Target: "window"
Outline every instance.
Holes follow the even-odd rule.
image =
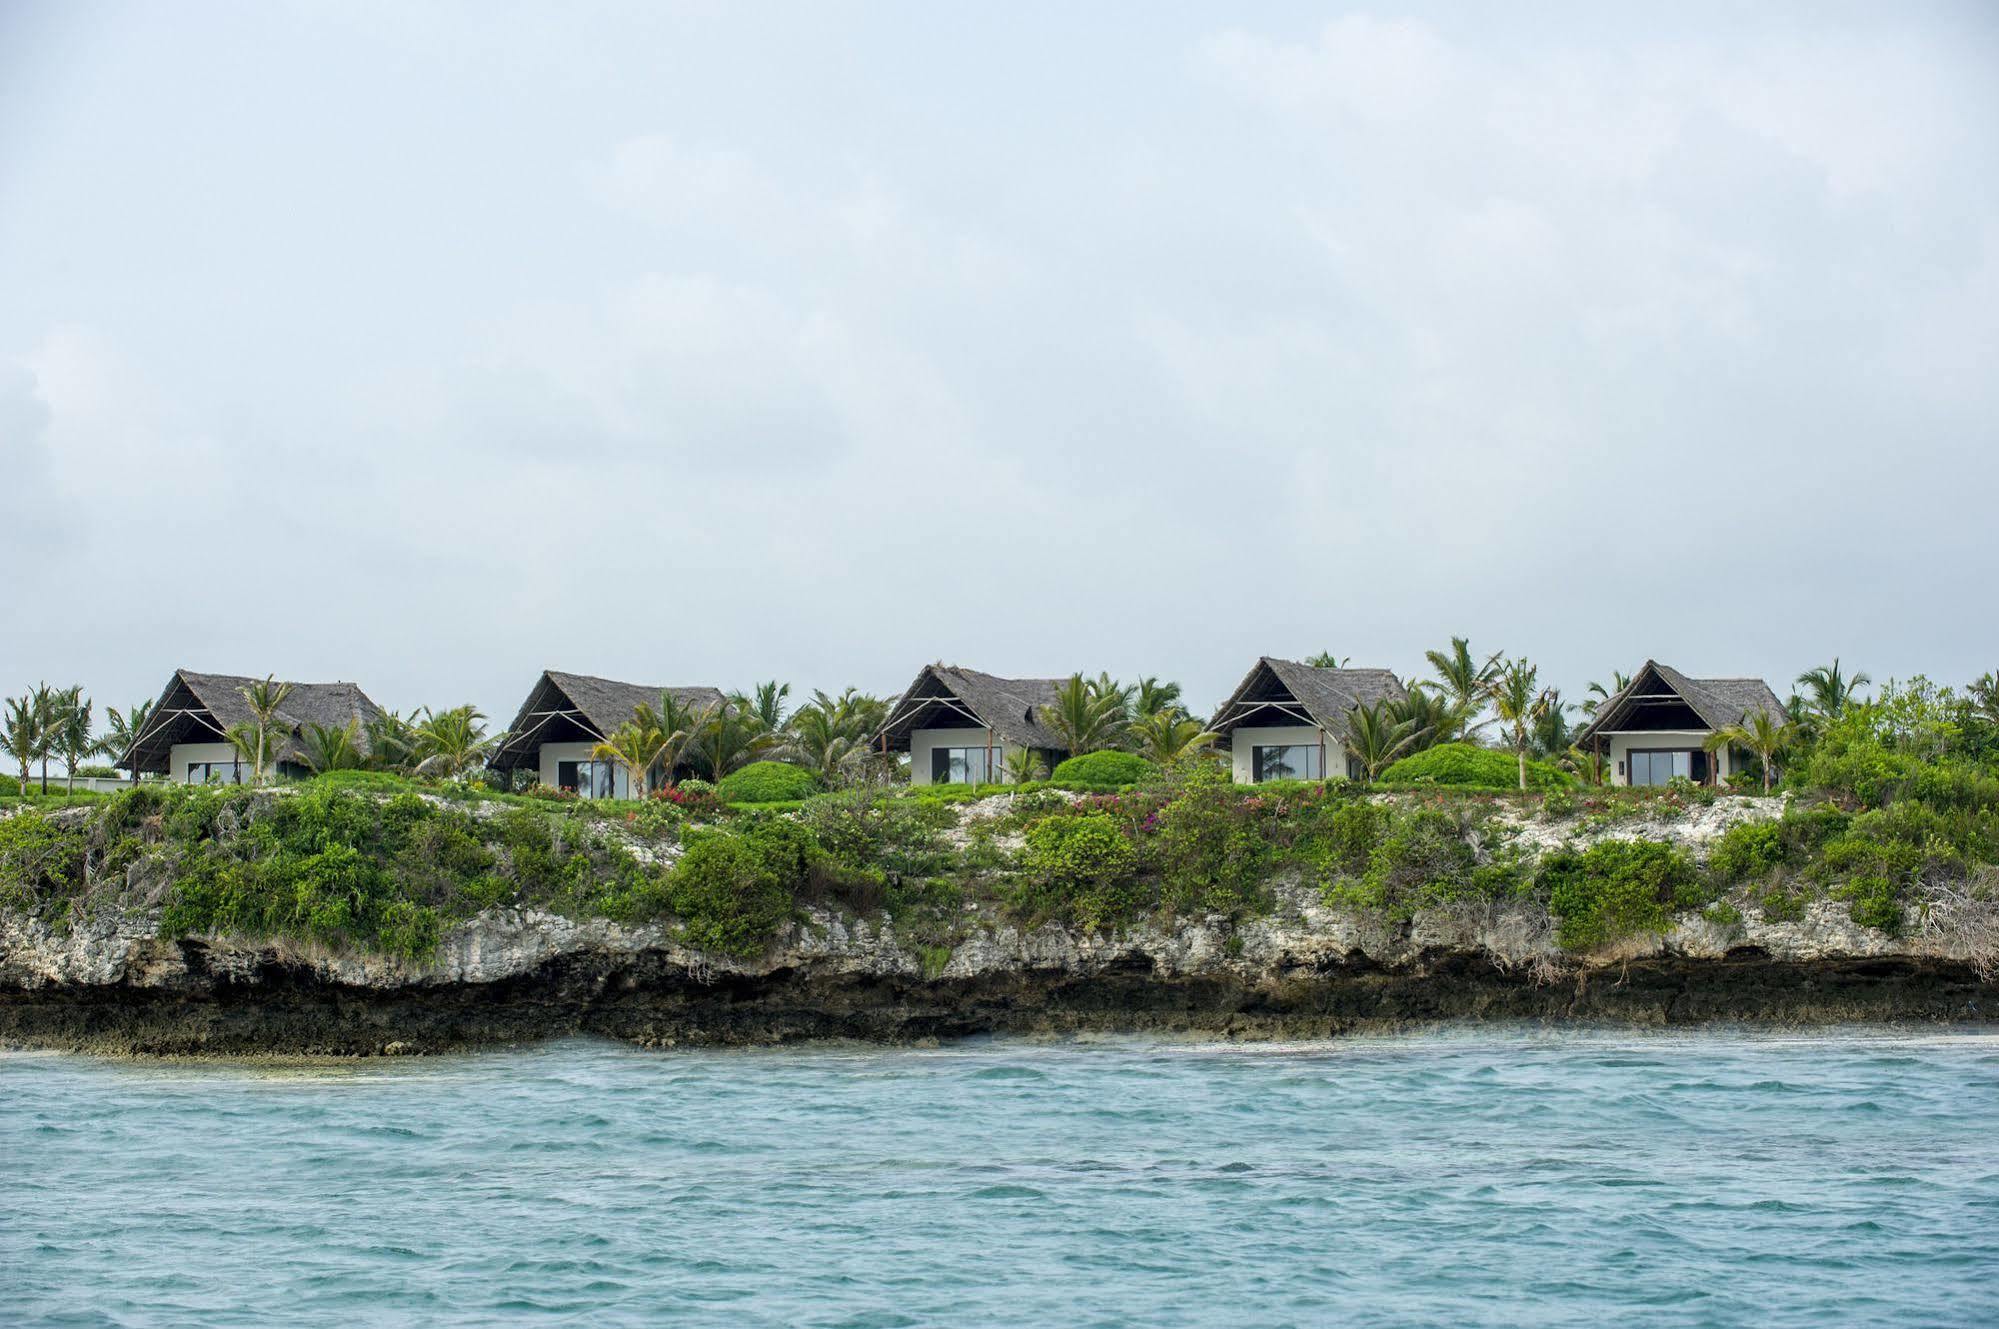
[[[249,782],[250,774],[245,763],[238,761],[218,761],[214,762],[188,762],[186,772],[186,782],[190,784],[203,785],[211,783],[230,784],[241,784]]]
[[[1696,778],[1693,759],[1695,754],[1690,751],[1634,751],[1629,754],[1630,770],[1629,783],[1633,786],[1664,786],[1676,777],[1692,779]]]
[[[931,782],[935,784],[958,783],[974,784],[996,782],[999,778],[1003,756],[1002,749],[997,745],[990,747],[940,747],[931,749]]]
[[[1313,780],[1322,778],[1321,752],[1318,744],[1294,744],[1290,745],[1255,745],[1252,750],[1252,779],[1257,782],[1292,779]]]
[[[609,798],[615,796],[615,764],[608,760],[557,761],[557,786],[572,791],[585,798]]]

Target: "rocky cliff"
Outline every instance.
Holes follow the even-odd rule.
[[[156,910],[105,911],[54,927],[22,914],[0,914],[0,1040],[12,1045],[158,1054],[371,1054],[436,1051],[585,1032],[656,1046],[757,1043],[819,1038],[912,1041],[990,1033],[1161,1031],[1229,1037],[1316,1037],[1453,1019],[1613,1020],[1657,1025],[1722,1020],[1792,1023],[1983,1020],[1999,1009],[1999,983],[1960,940],[1943,932],[1895,938],[1855,925],[1841,907],[1821,901],[1794,922],[1746,921],[1726,928],[1689,914],[1671,931],[1582,958],[1555,948],[1544,912],[1495,906],[1425,912],[1404,923],[1325,906],[1316,891],[1284,884],[1273,913],[1238,923],[1199,917],[1091,935],[1054,925],[1027,930],[975,909],[951,949],[908,942],[888,922],[811,909],[757,960],[733,960],[685,948],[666,927],[625,927],[531,911],[492,909],[452,929],[425,962],[221,937],[162,939]]]

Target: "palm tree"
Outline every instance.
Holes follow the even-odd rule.
[[[1798,676],[1796,683],[1807,690],[1809,711],[1820,721],[1835,720],[1842,714],[1848,704],[1857,700],[1856,690],[1871,684],[1871,677],[1864,672],[1856,672],[1849,678],[1843,675],[1839,659],[1835,657],[1831,665],[1813,668]]]
[[[124,712],[115,707],[106,707],[110,730],[97,745],[97,753],[111,759],[115,765],[123,766],[125,758],[144,729],[154,704],[153,700],[147,698]],[[133,767],[127,767],[133,782],[138,780],[138,771]]]
[[[1539,759],[1550,759],[1565,752],[1571,745],[1572,733],[1568,720],[1568,712],[1573,708],[1562,700],[1559,688],[1551,687],[1546,692],[1547,704],[1535,721],[1530,738],[1533,755]]]
[[[612,761],[627,772],[631,797],[642,798],[647,796],[651,771],[667,758],[676,741],[664,727],[659,716],[649,704],[641,703],[634,708],[633,719],[609,734],[593,748],[592,757]]]
[[[1015,748],[1005,754],[1003,761],[1003,769],[1009,783],[1022,784],[1046,778],[1048,774],[1048,766],[1041,754],[1030,748]]]
[[[757,685],[753,694],[736,693],[731,697],[746,720],[753,720],[766,732],[776,733],[782,729],[785,716],[784,703],[790,692],[790,684],[771,680]]]
[[[1974,713],[1990,724],[1999,725],[1999,671],[1989,671],[1967,686],[1967,695]]]
[[[1393,703],[1379,701],[1370,705],[1361,705],[1349,713],[1345,748],[1360,767],[1364,779],[1373,782],[1387,766],[1409,751],[1415,738],[1414,722],[1407,719],[1396,719]]]
[[[420,742],[416,728],[418,713],[405,714],[386,709],[370,717],[364,725],[366,740],[366,763],[372,769],[406,774],[418,760]]]
[[[1164,713],[1180,716],[1185,715],[1182,687],[1178,682],[1160,682],[1156,677],[1147,676],[1140,679],[1135,689],[1132,708],[1132,718],[1138,720]]]
[[[1449,651],[1426,651],[1426,657],[1436,674],[1438,684],[1458,707],[1461,717],[1457,731],[1447,736],[1452,739],[1466,737],[1491,721],[1472,722],[1487,703],[1491,684],[1498,674],[1502,652],[1495,652],[1481,663],[1476,661],[1469,650],[1468,638],[1453,636]]]
[[[455,779],[477,765],[504,738],[503,734],[488,735],[484,722],[486,717],[470,703],[442,711],[425,708],[415,729],[416,750],[421,756],[415,767],[417,773]]]
[[[774,747],[778,740],[763,728],[760,716],[740,705],[738,699],[727,698],[702,712],[691,733],[689,748],[706,765],[711,780],[717,781]]]
[[[1345,668],[1350,658],[1336,655],[1329,651],[1321,651],[1306,658],[1304,662],[1308,667],[1330,669],[1340,669]]]
[[[307,724],[301,733],[298,746],[303,763],[316,774],[330,771],[360,769],[365,763],[360,747],[362,739],[362,726],[358,717],[351,717],[344,726],[331,726],[314,723]]]
[[[814,706],[805,706],[792,715],[785,751],[799,764],[818,773],[829,785],[838,783],[841,772],[862,749],[864,739],[850,731],[832,713]]]
[[[254,784],[262,785],[268,760],[275,757],[278,741],[279,722],[277,712],[291,692],[292,684],[276,682],[272,675],[263,680],[238,690],[252,714],[250,720],[232,728],[229,738],[252,763]],[[237,742],[235,735],[236,729],[241,729],[248,745]]]
[[[1745,722],[1721,728],[1709,736],[1704,745],[1709,752],[1716,752],[1732,745],[1748,749],[1757,755],[1762,765],[1763,792],[1766,796],[1771,792],[1773,771],[1777,756],[1788,748],[1797,736],[1797,728],[1791,721],[1772,715],[1769,711],[1758,710],[1745,717]],[[1837,673],[1836,662],[1832,672]]]
[[[1593,749],[1588,751],[1571,744],[1563,758],[1563,765],[1591,786],[1603,785],[1603,761],[1601,753]]]
[[[1545,713],[1550,703],[1550,692],[1538,688],[1538,668],[1523,659],[1506,661],[1486,686],[1486,695],[1500,722],[1510,730],[1518,762],[1519,788],[1527,790],[1527,761],[1532,729]]]
[[[45,796],[48,791],[48,763],[54,751],[57,735],[63,719],[63,694],[61,689],[52,688],[45,682],[37,684],[30,695],[30,703],[35,719],[36,746],[34,756],[40,767],[40,792]]]
[[[98,745],[92,738],[93,718],[93,703],[82,694],[81,685],[73,685],[58,692],[58,708],[56,725],[51,738],[51,747],[63,760],[66,773],[66,794],[73,795],[77,768],[85,759],[96,752]]]
[[[1151,761],[1162,766],[1170,764],[1190,754],[1206,750],[1216,742],[1219,735],[1209,730],[1198,720],[1176,714],[1168,710],[1155,710],[1132,724],[1129,733],[1137,752]]]
[[[663,692],[658,710],[660,727],[668,742],[662,754],[664,788],[674,785],[676,770],[685,763],[685,754],[710,713],[709,707],[684,701],[670,692]]]
[[[1601,705],[1606,702],[1613,696],[1627,688],[1632,681],[1629,675],[1614,670],[1610,685],[1594,681],[1588,685],[1587,696],[1581,707],[1583,714],[1593,717]]]
[[[1120,746],[1125,730],[1125,695],[1114,686],[1108,689],[1087,680],[1080,674],[1075,674],[1058,688],[1054,703],[1042,706],[1039,711],[1042,723],[1062,738],[1063,744],[1073,756]]]
[[[1454,737],[1466,718],[1459,705],[1417,680],[1407,684],[1406,698],[1388,703],[1394,720],[1410,722],[1411,728],[1409,753],[1419,752]]]
[[[29,791],[30,766],[42,749],[44,741],[41,717],[34,704],[34,695],[30,693],[5,701],[5,731],[0,733],[0,740],[9,756],[19,765],[19,794],[25,798]]]

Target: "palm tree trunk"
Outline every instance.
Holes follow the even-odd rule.
[[[1527,778],[1527,762],[1524,743],[1516,747],[1516,753],[1518,762],[1519,782],[1520,791],[1526,791],[1528,787]]]

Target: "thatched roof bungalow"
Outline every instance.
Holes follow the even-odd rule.
[[[1359,706],[1407,699],[1406,689],[1393,672],[1385,669],[1324,668],[1263,656],[1216,711],[1209,727],[1221,736],[1218,746],[1230,752],[1234,780],[1245,783],[1276,779],[1320,779],[1346,777],[1352,772],[1346,748],[1350,715]]]
[[[1023,750],[1035,753],[1051,767],[1068,754],[1063,740],[1041,721],[1040,707],[1053,705],[1063,678],[1009,679],[942,663],[925,666],[895,704],[875,737],[875,747],[884,752],[909,752],[912,784],[997,782],[1004,779],[1008,757]]]
[[[254,677],[210,674],[177,669],[119,764],[137,774],[156,774],[187,783],[249,783],[254,773],[225,735],[230,728],[253,720],[244,691],[264,681]],[[354,682],[293,683],[276,715],[283,736],[271,760],[279,775],[305,775],[298,741],[310,724],[339,729],[353,722],[363,728],[381,712]],[[365,732],[357,742],[365,749]]]
[[[495,770],[533,769],[543,785],[574,790],[586,797],[630,797],[629,776],[611,762],[592,757],[595,748],[608,734],[630,721],[641,703],[659,710],[663,694],[671,693],[680,704],[697,710],[721,704],[724,694],[714,687],[643,685],[551,670],[541,673],[488,763]]]
[[[1663,785],[1678,776],[1703,784],[1719,784],[1744,768],[1749,758],[1735,750],[1705,751],[1705,744],[1716,731],[1747,723],[1759,711],[1782,721],[1784,706],[1764,679],[1755,678],[1692,678],[1648,658],[1626,686],[1604,701],[1574,739],[1577,746],[1602,758],[1607,780],[1616,785]]]

